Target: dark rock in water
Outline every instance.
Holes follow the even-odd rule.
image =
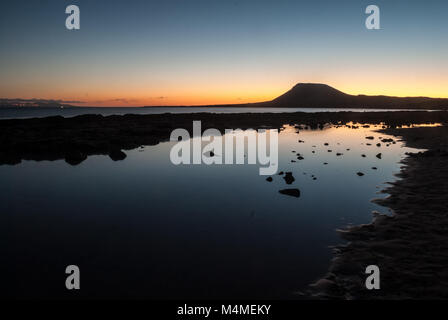
[[[332,150],[328,150],[328,152],[332,152]]]
[[[367,136],[366,139],[372,140],[375,138],[372,136]]]
[[[394,140],[390,138],[387,138],[380,140],[384,143],[394,142]]]
[[[287,195],[299,198],[300,196],[300,190],[298,189],[282,189],[284,190],[279,190],[279,193],[286,195]]]
[[[381,146],[381,143],[377,143],[376,146],[379,147]]]
[[[325,147],[326,146],[330,145],[328,143],[324,143]]]
[[[364,176],[364,173],[360,172],[357,172],[357,175],[360,176]]]
[[[293,150],[292,153],[296,153],[297,152]]]
[[[336,153],[336,156],[342,156],[344,154],[340,153]]]
[[[304,157],[300,156],[298,156],[297,159],[300,160],[304,160]]]
[[[119,149],[114,149],[109,152],[109,156],[113,161],[117,161],[124,160],[127,156],[124,152]]]
[[[326,162],[322,163],[325,165],[328,165],[328,163]]]
[[[304,143],[306,141],[300,140],[297,141],[300,143]]]
[[[210,151],[203,154],[207,157],[214,157],[215,155],[213,151]]]
[[[267,179],[266,177],[266,181],[271,182],[273,181],[273,178],[272,177],[268,177]]]
[[[366,143],[367,146],[371,146],[371,143]]]
[[[292,174],[292,172],[286,172],[284,177],[282,178],[285,180],[286,184],[293,184],[291,183],[295,181],[295,179]]]
[[[372,170],[377,170],[377,167],[372,167]]]
[[[345,149],[348,151],[350,151],[350,148]]]
[[[313,180],[317,180],[317,178],[315,177],[313,177]]]
[[[379,153],[375,156],[379,159],[383,158],[382,157],[382,153]]]
[[[314,149],[312,152],[313,153],[315,153]]]
[[[291,163],[295,163],[296,161],[295,160],[291,160]]]
[[[284,173],[285,172],[281,171],[277,174],[279,175],[283,175]]]
[[[87,155],[84,154],[78,151],[71,151],[65,155],[65,161],[69,164],[74,166],[79,164],[85,160],[87,159]]]
[[[360,155],[365,158],[367,156],[364,154]]]

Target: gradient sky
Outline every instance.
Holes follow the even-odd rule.
[[[348,93],[381,94],[404,96],[448,97],[448,0],[393,0],[381,1],[329,0],[295,1],[277,0],[166,0],[162,1],[140,0],[66,0],[47,0],[33,1],[15,0],[2,3],[0,10],[0,98],[34,98],[84,101],[83,105],[119,106],[124,105],[188,105],[253,102],[274,99],[298,82],[313,82],[326,83]],[[78,32],[65,29],[65,7],[71,4],[79,5],[81,13],[81,28]],[[381,30],[366,30],[364,9],[370,4],[377,4],[381,10]]]

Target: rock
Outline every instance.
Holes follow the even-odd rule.
[[[364,154],[360,155],[365,158],[367,156]]]
[[[344,154],[340,153],[336,153],[336,156],[342,156]]]
[[[364,173],[360,172],[357,172],[357,175],[360,176],[364,176]]]
[[[86,155],[79,151],[71,151],[65,155],[65,161],[69,164],[74,166],[79,164],[85,160],[87,159],[87,155]]]
[[[375,156],[379,159],[383,158],[382,157],[382,153],[379,153]]]
[[[371,146],[371,143],[366,143],[367,146]]]
[[[345,149],[348,151],[350,151],[350,148]]]
[[[281,189],[283,190],[279,190],[279,193],[286,195],[287,195],[299,198],[300,196],[300,190],[298,189]]]
[[[328,165],[328,163],[326,162],[322,163],[325,165]]]
[[[372,140],[375,138],[372,136],[367,136],[366,139]]]
[[[295,163],[296,161],[295,160],[291,160],[291,163]]]
[[[377,167],[372,167],[372,170],[377,170]]]
[[[300,143],[304,143],[306,141],[300,140],[297,141]]]
[[[326,146],[330,145],[328,143],[324,143],[325,147]]]
[[[314,180],[317,180],[317,178],[315,177],[311,178]]]
[[[282,178],[285,180],[286,184],[293,184],[291,183],[295,181],[295,179],[292,174],[292,172],[286,172],[284,177]]]
[[[312,152],[313,153],[315,153],[314,149]]]
[[[273,181],[273,178],[272,177],[268,177],[267,179],[266,177],[266,181],[271,182]]]
[[[332,150],[328,150],[328,152],[332,152]]]
[[[376,146],[379,147],[381,146],[381,143],[377,143]]]
[[[300,156],[298,156],[297,159],[300,160],[304,160],[304,157]]]
[[[277,174],[279,175],[283,175],[284,173],[285,172],[281,171]]]
[[[380,140],[384,143],[394,142],[394,140],[390,138],[387,138]]]
[[[117,161],[124,160],[127,156],[124,152],[119,149],[114,149],[109,152],[109,156],[113,161]]]

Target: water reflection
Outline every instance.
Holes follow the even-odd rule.
[[[70,295],[64,288],[65,267],[70,264],[79,265],[82,274],[81,297],[208,298],[295,298],[294,292],[302,289],[326,272],[332,255],[329,246],[342,243],[335,230],[349,224],[368,223],[371,219],[371,211],[387,211],[370,202],[399,169],[399,161],[407,151],[416,151],[405,147],[397,139],[375,131],[381,127],[362,124],[348,124],[313,130],[290,126],[284,127],[279,136],[279,171],[290,172],[295,180],[288,186],[282,175],[273,175],[271,183],[259,175],[257,165],[203,165],[175,166],[168,160],[172,141],[130,151],[125,161],[113,162],[106,156],[92,156],[74,168],[63,161],[25,161],[15,166],[0,166],[1,185],[0,190],[1,233],[4,238],[1,254],[7,262],[5,278],[9,279],[5,291],[23,297],[64,297]],[[285,188],[300,189],[300,198],[278,193]],[[384,144],[383,139],[394,139]]]

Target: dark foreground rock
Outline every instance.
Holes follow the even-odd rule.
[[[383,130],[385,133],[403,137],[407,146],[428,149],[428,151],[409,155],[403,161],[404,166],[398,176],[401,180],[391,183],[391,187],[383,191],[391,196],[374,201],[393,210],[393,216],[374,213],[374,219],[371,224],[352,227],[341,231],[341,236],[350,242],[346,245],[337,246],[334,250],[334,258],[327,275],[311,289],[314,295],[321,298],[365,299],[448,299],[448,154],[448,127],[432,128],[392,129]],[[366,290],[365,285],[365,270],[368,265],[377,265],[380,269],[381,290]]]
[[[295,179],[292,174],[292,172],[286,172],[283,178],[285,180],[286,184],[292,184],[295,180]]]
[[[286,195],[295,197],[299,198],[300,196],[300,190],[298,189],[281,189],[283,190],[279,190],[279,193]]]

